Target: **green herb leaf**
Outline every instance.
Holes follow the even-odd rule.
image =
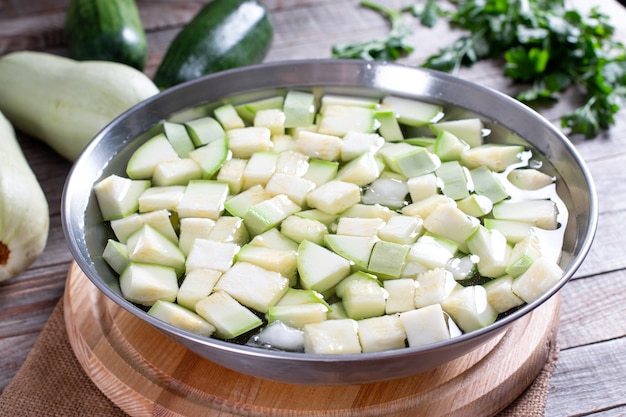
[[[332,47],[332,58],[356,59],[389,61],[397,60],[400,57],[408,54],[413,51],[413,47],[406,42],[406,38],[413,32],[402,20],[403,16],[401,11],[396,10],[368,1],[361,1],[361,6],[369,8],[378,12],[386,17],[391,22],[391,28],[387,37],[383,39],[373,40],[356,43],[339,44]]]
[[[422,66],[447,71],[455,71],[462,65],[469,66],[482,59],[504,57],[503,75],[516,82],[530,83],[531,87],[519,93],[516,98],[530,104],[537,103],[547,100],[557,100],[565,89],[574,86],[585,96],[585,104],[561,118],[562,127],[567,128],[572,135],[582,135],[587,138],[594,137],[614,124],[614,117],[626,97],[626,52],[626,47],[612,39],[614,28],[610,25],[608,17],[594,7],[586,17],[576,10],[566,10],[562,0],[460,0],[455,3],[457,8],[450,16],[450,25],[470,32],[428,59]]]

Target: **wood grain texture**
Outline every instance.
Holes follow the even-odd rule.
[[[234,372],[203,359],[170,340],[153,328],[111,302],[90,283],[74,263],[69,271],[64,303],[69,340],[82,367],[99,388],[118,406],[132,416],[161,414],[204,416],[257,415],[290,416],[413,416],[416,410],[427,416],[491,416],[504,408],[522,393],[542,369],[546,361],[558,327],[559,297],[555,297],[483,346],[460,358],[435,369],[413,376],[375,384],[340,386],[301,386],[268,381]]]
[[[624,324],[624,286],[626,262],[623,249],[626,232],[626,212],[623,205],[626,144],[626,113],[621,111],[611,131],[592,140],[571,139],[590,167],[596,182],[601,212],[597,236],[590,253],[572,281],[562,291],[561,323],[557,342],[563,349],[553,379],[545,416],[589,415],[609,417],[626,415],[624,383],[613,377],[624,370],[621,359],[626,351]],[[49,242],[44,253],[27,271],[10,281],[0,284],[0,386],[2,390],[22,364],[54,306],[63,293],[71,257],[66,247],[59,216],[62,187],[71,165],[42,144],[18,132],[21,144],[48,197],[51,215]],[[375,38],[384,34],[389,25],[381,17],[358,6],[358,0],[262,0],[270,7],[276,30],[274,46],[267,57],[268,61],[301,58],[327,58],[334,43]],[[62,32],[65,8],[70,0],[0,0],[0,55],[12,50],[35,49],[67,55]],[[150,55],[146,73],[152,74],[170,41],[193,11],[201,7],[205,0],[137,0],[150,44]],[[416,26],[411,41],[416,47],[415,53],[400,62],[416,66],[431,52],[455,39],[458,34],[441,23],[431,30]],[[458,76],[511,94],[517,89],[502,77],[498,64],[487,62],[460,71]],[[616,22],[618,39],[626,42],[626,11],[614,0],[571,0],[568,4],[587,9],[595,4]],[[538,110],[558,127],[560,113],[573,107],[579,98],[577,92],[570,92],[556,105]],[[392,6],[409,2],[402,0],[384,0]],[[584,387],[593,387],[594,393],[588,394]]]

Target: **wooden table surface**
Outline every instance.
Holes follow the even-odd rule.
[[[623,240],[626,229],[626,112],[622,111],[611,131],[591,140],[574,140],[576,146],[591,170],[598,190],[600,215],[598,231],[593,247],[582,266],[562,291],[562,305],[558,341],[561,351],[557,367],[552,377],[545,416],[596,416],[609,417],[626,415],[626,259]],[[23,149],[47,196],[50,208],[51,226],[46,250],[27,271],[0,286],[0,391],[9,383],[22,364],[55,305],[63,294],[66,276],[72,258],[66,246],[60,219],[60,203],[63,186],[71,165],[41,143],[23,134],[18,134]],[[329,58],[333,43],[372,39],[386,34],[389,24],[377,14],[358,6],[358,0],[265,0],[275,27],[274,44],[266,60]],[[0,55],[19,49],[41,50],[66,55],[63,36],[63,26],[68,0],[0,1]],[[146,73],[152,75],[170,41],[179,29],[206,1],[175,1],[139,0],[140,12],[150,42],[150,56]],[[458,36],[442,22],[431,30],[416,25],[411,41],[416,51],[400,62],[418,65],[426,57]],[[512,92],[512,87],[501,76],[501,69],[492,63],[482,63],[457,74],[462,77],[505,92]],[[614,18],[619,38],[626,41],[626,11],[614,0],[575,0],[573,4],[584,9],[595,3]],[[571,108],[572,94],[541,113],[558,125],[559,114]],[[389,0],[385,4],[396,7],[409,1]]]

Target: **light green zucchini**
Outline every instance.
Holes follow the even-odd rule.
[[[46,197],[36,177],[30,167],[17,141],[14,128],[0,111],[0,152],[2,159],[0,166],[0,282],[14,277],[29,267],[39,256],[43,251],[47,242],[49,227],[49,210]]]
[[[102,61],[79,61],[43,52],[25,51],[17,51],[0,57],[0,109],[15,128],[43,141],[68,160],[74,161],[93,137],[112,120],[126,110],[158,92],[153,82],[143,73],[125,64]]]

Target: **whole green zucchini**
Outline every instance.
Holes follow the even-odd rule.
[[[264,59],[271,45],[273,38],[273,27],[265,7],[256,0],[213,0],[201,9],[187,25],[179,32],[170,45],[154,77],[155,84],[162,89],[212,73],[232,68],[258,63]]]
[[[16,51],[0,57],[0,110],[16,128],[46,143],[58,153],[73,162],[93,137],[117,116],[145,99],[158,93],[158,89],[149,77],[142,72],[125,64],[107,61],[78,61],[49,53],[29,51]]]
[[[123,63],[143,71],[146,63],[148,52],[148,45],[135,0],[72,0],[68,6],[65,27],[66,39],[72,58],[79,60],[105,60]]]

